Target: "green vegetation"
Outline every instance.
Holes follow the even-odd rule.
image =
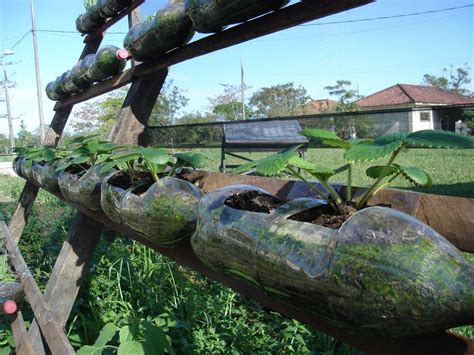
[[[339,341],[310,329],[299,322],[285,318],[274,312],[268,310],[223,286],[184,268],[146,247],[106,230],[102,237],[66,327],[69,337],[77,349],[84,345],[94,345],[105,325],[112,323],[115,327],[108,325],[104,334],[115,329],[113,338],[105,343],[113,350],[120,345],[120,334],[127,334],[123,328],[133,329],[131,340],[145,342],[144,322],[148,321],[163,331],[177,353],[280,353],[359,354],[356,350]],[[67,234],[74,211],[60,200],[44,191],[40,191],[19,247],[39,284],[44,289],[63,241]],[[435,184],[424,192],[474,198],[474,177],[472,173],[473,149],[411,149],[398,158],[399,165],[416,165],[428,172]],[[0,176],[0,219],[10,219],[24,183],[23,179]],[[308,160],[317,160],[323,165],[333,169],[344,164],[343,150],[328,148],[309,149],[306,155]],[[372,163],[361,162],[356,164],[352,178],[355,186],[366,185],[372,181],[364,172]],[[219,165],[220,149],[202,149],[202,153],[214,160],[206,160],[206,168],[216,171]],[[0,329],[0,347],[8,347],[12,342],[8,328],[2,325]],[[474,326],[455,329],[457,333],[470,337],[474,337]],[[405,188],[411,185],[404,178],[396,178],[391,186]],[[346,177],[346,171],[332,177],[330,181],[343,181]],[[29,320],[32,316],[25,305],[22,309]],[[261,158],[265,153],[253,153],[250,157]],[[239,162],[233,158],[227,162],[232,164]],[[474,255],[468,255],[469,259],[474,262]]]
[[[308,138],[320,140],[324,145],[344,149],[345,164],[333,170],[322,165],[317,161],[311,162],[298,156],[297,149],[301,146],[296,146],[266,157],[245,164],[234,170],[238,174],[254,169],[257,173],[267,176],[276,176],[286,170],[291,176],[300,180],[330,205],[334,210],[339,211],[342,204],[352,200],[353,170],[355,162],[368,161],[374,161],[388,157],[388,161],[380,165],[370,166],[366,171],[367,176],[375,180],[355,203],[356,209],[363,208],[372,197],[384,188],[388,187],[399,176],[419,187],[428,187],[432,185],[432,180],[426,172],[415,166],[405,166],[394,163],[400,153],[416,147],[445,148],[473,148],[474,140],[468,137],[446,131],[428,130],[419,131],[412,133],[397,133],[385,135],[374,140],[366,139],[343,140],[335,132],[321,129],[306,129],[298,133]],[[330,185],[329,180],[333,175],[347,171],[347,178],[344,183],[347,187],[347,196],[342,196]],[[301,174],[300,170],[319,182],[328,192],[328,196],[311,183]]]

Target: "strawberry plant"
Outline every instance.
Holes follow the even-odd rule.
[[[373,161],[383,158],[389,158],[385,164],[371,166],[366,171],[367,176],[375,180],[358,200],[355,206],[357,210],[365,206],[370,199],[382,189],[389,186],[400,175],[416,186],[427,187],[433,184],[430,176],[420,168],[412,166],[404,166],[394,163],[399,154],[412,148],[422,147],[437,148],[474,148],[474,140],[470,137],[464,136],[450,132],[435,130],[424,130],[411,133],[397,133],[384,135],[374,140],[367,139],[363,140],[344,140],[331,131],[316,129],[306,129],[299,132],[302,136],[319,140],[324,144],[332,147],[344,149],[344,156],[348,163],[336,169],[330,169],[313,162],[308,161],[298,156],[297,152],[298,146],[294,147],[243,165],[234,170],[237,174],[254,169],[257,173],[267,176],[274,176],[285,171],[294,177],[300,180],[329,204],[334,210],[339,211],[342,204],[352,200],[352,172],[356,162]],[[345,196],[341,196],[329,183],[329,179],[335,175],[347,171],[347,192]],[[315,179],[329,192],[329,197],[306,179],[300,171],[306,172],[311,178]]]

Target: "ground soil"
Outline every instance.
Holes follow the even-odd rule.
[[[334,211],[330,206],[326,205],[318,206],[296,214],[287,219],[321,225],[329,228],[338,229],[356,210],[352,204],[342,204],[339,212]],[[269,214],[280,205],[284,202],[270,195],[260,193],[256,191],[246,191],[231,195],[225,200],[225,205],[236,209],[254,212],[266,213]]]

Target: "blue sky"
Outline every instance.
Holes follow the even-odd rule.
[[[221,83],[238,85],[240,81],[240,60],[244,62],[246,84],[251,87],[247,95],[262,87],[289,82],[304,86],[313,98],[328,98],[324,86],[332,85],[339,79],[350,80],[364,96],[398,83],[420,84],[425,73],[441,75],[442,69],[452,64],[456,68],[466,63],[473,69],[474,0],[380,0],[374,3],[319,20],[197,58],[172,67],[169,76],[191,101],[183,111],[188,112],[207,109],[208,97],[218,94],[222,91]],[[75,18],[84,11],[82,0],[35,0],[42,86],[72,67],[84,47],[79,33],[48,32],[43,31],[75,31]],[[18,85],[11,91],[12,115],[20,118],[14,121],[14,128],[17,133],[21,118],[27,123],[28,129],[33,130],[38,126],[38,119],[34,67],[32,34],[28,33],[24,39],[13,48],[15,54],[2,60],[15,62],[8,67],[8,74]],[[0,0],[0,51],[12,48],[31,27],[29,0]],[[121,46],[127,29],[125,20],[109,30],[120,34],[108,33],[103,43]],[[330,24],[326,22],[338,22],[423,12],[472,5],[465,8],[422,15],[388,19]],[[148,0],[142,7],[142,16],[153,14],[167,2],[163,0]],[[43,94],[45,122],[49,122],[53,116],[53,103]],[[0,133],[8,133],[6,119],[0,119]],[[6,112],[4,103],[0,103],[0,115]],[[194,40],[203,36],[196,34]],[[472,82],[469,89],[474,90]]]

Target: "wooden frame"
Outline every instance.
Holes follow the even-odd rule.
[[[189,242],[175,249],[162,248],[152,244],[134,231],[115,224],[100,212],[93,212],[79,207],[68,236],[58,257],[50,280],[43,295],[38,288],[18,250],[17,245],[38,192],[38,187],[26,183],[18,205],[8,227],[2,225],[3,234],[15,270],[27,275],[23,278],[27,295],[35,314],[35,319],[27,334],[19,313],[13,323],[13,331],[20,344],[16,352],[25,354],[74,353],[64,334],[63,328],[71,309],[104,225],[108,226],[182,264],[232,288],[245,295],[286,315],[297,319],[314,328],[336,337],[370,354],[422,354],[443,353],[455,355],[473,353],[474,341],[445,332],[411,339],[386,339],[355,336],[329,324],[322,319],[317,319],[288,304],[271,298],[262,292],[239,281],[209,269],[197,259],[190,247]],[[159,94],[167,75],[169,66],[187,60],[299,24],[368,3],[373,0],[356,0],[334,1],[320,0],[300,2],[195,42],[165,54],[149,62],[140,64],[117,76],[96,85],[84,92],[67,98],[56,104],[54,117],[46,136],[45,145],[53,147],[57,144],[74,105],[78,103],[128,84],[132,84],[109,138],[117,143],[144,144],[144,131],[154,103]],[[272,192],[289,196],[299,189],[292,183],[247,176],[245,181],[267,189]],[[132,8],[120,14],[119,18],[108,22],[97,32],[86,37],[84,50],[80,57],[97,52],[103,37],[103,31],[120,19],[131,13]],[[205,187],[208,191],[229,184],[243,181],[241,176],[206,174],[201,177]],[[468,249],[472,247],[472,240],[460,240],[458,245]],[[429,213],[424,210],[424,217],[429,220]],[[144,1],[139,0],[136,7]]]

